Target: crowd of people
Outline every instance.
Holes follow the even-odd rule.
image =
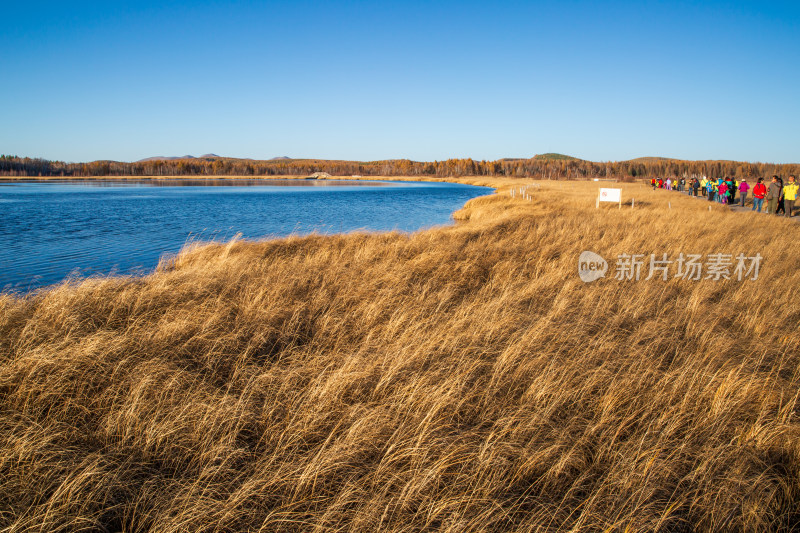
[[[789,176],[786,185],[781,177],[774,175],[768,185],[764,183],[764,178],[759,178],[752,188],[745,178],[738,180],[732,177],[713,180],[706,177],[678,178],[651,178],[653,189],[660,189],[673,190],[697,197],[703,197],[710,201],[728,205],[740,205],[745,208],[748,196],[752,191],[752,211],[763,212],[791,217],[800,186],[796,183],[796,179],[794,175]]]

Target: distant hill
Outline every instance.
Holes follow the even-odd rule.
[[[690,161],[692,162],[705,163],[738,163],[737,161],[731,160],[718,160],[714,159],[702,160],[684,160],[675,158],[659,157],[642,157],[634,159],[628,160],[622,162],[649,163],[656,163],[668,161],[671,161],[679,163]]]
[[[543,154],[539,154],[535,155],[533,159],[538,160],[558,160],[579,161],[580,159],[568,155],[556,153],[547,153]]]
[[[191,159],[195,159],[195,157],[190,155],[183,156],[157,156],[146,158],[136,161],[137,162],[143,162],[163,160],[168,160]]]
[[[671,158],[661,157],[641,157],[639,158],[632,159],[628,162],[633,162],[650,163],[657,162],[675,160]]]
[[[211,158],[220,158],[221,156],[211,153],[196,157],[191,155],[177,156],[157,156],[141,159],[135,162],[143,162],[163,160],[173,160],[188,159]]]
[[[278,160],[292,160],[292,158],[285,156],[280,156],[278,157],[274,157],[269,160],[275,161]]]

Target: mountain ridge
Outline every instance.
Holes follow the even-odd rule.
[[[142,159],[135,161],[136,163],[141,162],[145,162],[163,160],[169,160],[167,161],[186,159],[196,159],[219,158],[223,157],[212,153],[208,153],[197,157],[191,155],[175,156],[155,156]]]

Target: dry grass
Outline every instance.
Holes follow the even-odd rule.
[[[0,295],[0,531],[42,531],[788,531],[800,528],[800,366],[797,224],[748,213],[730,213],[719,206],[635,185],[625,186],[625,198],[635,193],[638,209],[594,208],[595,184],[544,184],[530,203],[500,195],[473,200],[458,214],[464,224],[412,234],[364,234],[216,244],[188,251],[144,279],[108,279],[69,284],[22,299]],[[576,259],[585,248],[613,258],[620,253],[760,253],[766,258],[759,281],[580,282]]]

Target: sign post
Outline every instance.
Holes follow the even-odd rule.
[[[599,208],[599,202],[614,202],[619,204],[619,208],[621,209],[621,189],[609,188],[600,188],[596,203],[596,208]]]

